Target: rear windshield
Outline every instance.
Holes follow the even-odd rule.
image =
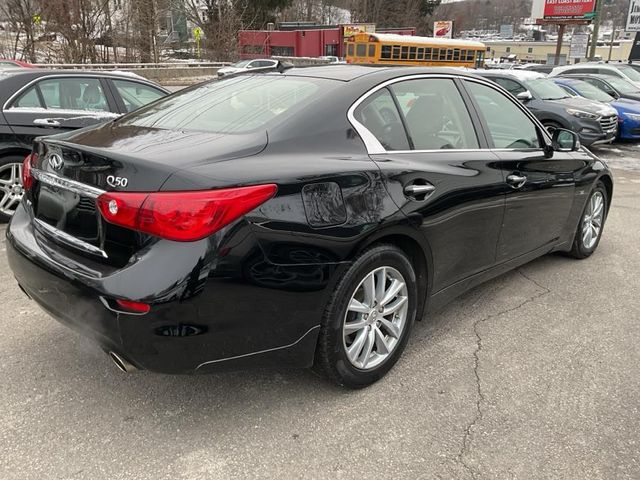
[[[258,75],[256,76],[241,76],[225,80],[208,83],[165,98],[122,118],[120,124],[151,128],[219,133],[243,133],[265,127],[273,120],[293,110],[300,109],[312,99],[334,88],[339,83],[331,80],[275,75]]]
[[[640,74],[637,70],[632,67],[625,65],[620,65],[615,67],[622,72],[631,80],[636,82],[640,81]]]

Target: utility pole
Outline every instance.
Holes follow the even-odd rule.
[[[615,37],[616,29],[615,20],[612,26],[612,30],[610,38],[610,42],[608,56],[608,62],[612,61],[611,60],[613,43]]]
[[[595,0],[594,8],[593,27],[592,35],[590,45],[589,55],[588,56],[589,60],[594,60],[596,53],[596,48],[599,34],[600,18],[600,12],[602,0]]]

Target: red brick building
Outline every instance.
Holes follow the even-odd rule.
[[[281,30],[243,30],[239,32],[238,39],[240,58],[245,59],[278,56],[310,57],[331,56],[344,57],[344,49],[345,39],[355,31],[373,31],[375,25],[342,25],[336,26],[306,25],[301,28]],[[415,35],[416,28],[398,28],[394,29],[375,30],[379,33],[393,33],[405,35]]]

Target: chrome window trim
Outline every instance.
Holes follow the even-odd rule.
[[[45,184],[67,190],[77,194],[92,198],[96,198],[105,193],[106,191],[77,181],[60,177],[56,175],[33,168],[31,171],[35,179]]]
[[[494,149],[488,148],[466,149],[408,150],[386,150],[374,135],[362,124],[355,117],[354,112],[366,99],[380,90],[390,85],[403,81],[418,79],[458,79],[462,81],[471,81],[491,88],[504,95],[504,89],[492,81],[482,78],[470,77],[462,75],[448,74],[422,74],[401,76],[386,81],[370,89],[356,100],[347,111],[347,118],[353,127],[360,136],[364,143],[369,155],[393,153],[416,153],[475,152],[498,151],[521,151],[524,149]],[[520,104],[511,100],[505,95],[510,101],[524,113],[541,130],[548,140],[551,140],[547,131],[531,113]],[[525,149],[528,151],[544,151],[543,147],[532,149]],[[464,98],[463,99],[466,108],[470,108]]]
[[[54,227],[35,217],[33,221],[36,227],[36,228],[44,231],[55,240],[68,245],[77,249],[84,250],[96,255],[102,256],[104,258],[108,258],[108,257],[105,251],[97,247],[70,235],[65,232]]]

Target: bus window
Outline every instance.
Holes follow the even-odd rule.
[[[389,45],[382,45],[381,50],[381,58],[384,59],[391,59],[391,55],[392,47]]]
[[[354,56],[354,45],[353,43],[349,43],[348,46],[348,50],[347,52],[348,56]]]
[[[400,59],[400,53],[401,47],[399,46],[393,46],[393,57],[391,58],[398,60],[396,59]]]
[[[434,60],[438,60],[439,58],[439,49],[437,48],[433,48],[433,54],[431,59]]]
[[[401,55],[401,59],[408,59],[408,53],[409,47],[407,46],[402,46]]]
[[[460,61],[460,50],[458,49],[454,49],[453,54],[453,60],[456,61]]]
[[[365,57],[366,55],[366,44],[357,44],[356,47],[356,56],[361,57]]]
[[[409,50],[409,59],[414,60],[416,59],[416,52],[417,48],[415,47],[410,47]]]
[[[424,60],[428,61],[431,60],[431,48],[425,48],[425,51]]]
[[[417,52],[416,59],[419,60],[424,60],[424,53],[425,49],[421,47],[419,48],[417,48]]]
[[[447,51],[447,55],[446,60],[449,61],[453,60],[453,51],[452,49],[448,49]]]
[[[368,47],[368,56],[371,57],[375,57],[375,45],[373,44],[369,44]]]
[[[444,61],[446,60],[446,56],[447,50],[445,49],[440,49],[439,60]]]

